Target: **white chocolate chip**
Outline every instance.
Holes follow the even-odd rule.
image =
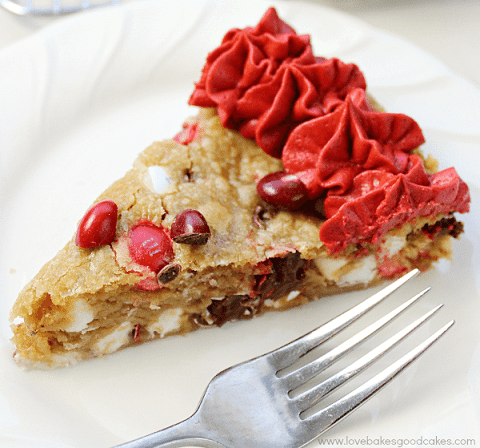
[[[180,329],[181,325],[181,318],[183,314],[183,310],[179,308],[175,308],[173,309],[169,309],[162,313],[159,317],[157,321],[149,325],[148,328],[149,333],[153,336],[155,332],[159,334],[162,338],[166,335],[170,333]]]
[[[296,298],[300,295],[300,291],[296,290],[292,291],[291,291],[286,298],[286,300],[287,302],[292,300]]]
[[[343,286],[359,284],[366,284],[373,280],[376,274],[376,261],[374,256],[372,255],[356,260],[349,259],[345,257],[329,258],[318,257],[315,261],[318,268],[327,279],[335,282],[339,286]],[[341,269],[347,267],[348,263],[348,270]]]
[[[317,257],[314,261],[320,271],[328,280],[337,281],[339,280],[339,276],[337,272],[350,261],[346,257],[331,258]]]
[[[376,261],[374,256],[372,255],[360,259],[356,261],[352,269],[347,273],[341,276],[339,286],[353,285],[360,284],[367,284],[372,281],[376,274]]]
[[[86,329],[88,325],[94,318],[94,312],[92,308],[86,301],[82,299],[77,299],[74,304],[73,309],[70,314],[71,314],[72,318],[68,326],[63,329],[68,332],[80,332]]]
[[[131,333],[134,327],[134,325],[127,321],[113,330],[112,332],[97,342],[94,347],[95,352],[99,354],[109,354],[114,352],[121,348],[122,346],[127,344],[130,340]]]
[[[407,241],[405,236],[401,236],[391,235],[386,238],[384,243],[382,245],[383,248],[386,249],[387,253],[388,256],[392,256],[400,251],[406,245]]]
[[[148,166],[148,171],[153,188],[154,191],[158,193],[163,193],[168,187],[172,181],[166,171],[160,166],[156,165]]]

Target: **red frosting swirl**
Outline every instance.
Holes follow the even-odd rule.
[[[292,132],[284,148],[282,159],[286,171],[299,177],[305,184],[310,198],[324,197],[324,208],[327,219],[320,229],[320,238],[332,252],[340,251],[350,244],[368,241],[374,243],[388,231],[418,216],[427,216],[455,211],[468,212],[470,198],[468,188],[453,168],[431,175],[426,173],[422,160],[410,152],[424,142],[424,137],[417,123],[407,115],[378,112],[371,108],[362,89],[354,89],[346,97],[345,102],[328,115],[305,122]]]
[[[265,152],[277,158],[281,156],[283,146],[290,132],[300,123],[330,112],[343,101],[348,92],[355,87],[366,89],[365,78],[355,64],[345,64],[337,59],[314,57],[309,36],[296,34],[295,30],[281,20],[274,9],[270,7],[257,26],[231,30],[225,36],[220,46],[208,55],[201,78],[189,100],[189,104],[204,107],[217,107],[223,126],[240,131],[244,137],[254,139]]]
[[[330,196],[325,199],[325,207],[328,218],[320,227],[320,238],[332,252],[339,252],[349,244],[367,242],[376,243],[386,232],[419,216],[427,217],[442,213],[446,214],[455,211],[462,213],[468,212],[470,199],[468,187],[459,177],[453,167],[431,175],[426,174],[419,156],[411,155],[406,173],[396,174],[378,170],[366,171],[355,177],[351,191],[347,194],[339,196]]]
[[[365,79],[357,66],[334,59],[324,59],[313,55],[309,36],[299,35],[270,8],[256,27],[230,30],[225,36],[220,46],[208,55],[200,80],[190,98],[189,104],[204,107],[216,107],[223,126],[237,130],[246,138],[254,139],[265,152],[282,160],[287,173],[293,174],[305,184],[310,200],[324,199],[326,219],[320,230],[320,238],[332,252],[339,252],[351,243],[376,242],[388,231],[419,216],[468,211],[470,199],[468,188],[453,168],[431,175],[427,174],[420,158],[411,152],[425,141],[422,132],[416,121],[406,115],[377,112],[369,103],[365,93]]]
[[[413,119],[403,114],[382,113],[374,110],[369,104],[364,91],[360,89],[354,89],[347,96],[344,102],[328,115],[310,120],[298,126],[291,134],[284,148],[282,159],[286,171],[291,174],[295,173],[306,185],[310,198],[317,198],[327,190],[335,194],[342,194],[349,190],[356,175],[366,170],[381,169],[395,174],[404,172],[409,160],[408,153],[425,142],[421,129]]]

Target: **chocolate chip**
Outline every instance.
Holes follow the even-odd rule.
[[[265,299],[275,300],[279,299],[292,291],[297,289],[305,276],[306,269],[308,265],[307,261],[300,258],[300,254],[297,252],[287,254],[283,257],[278,257],[270,259],[272,270],[269,274],[255,276],[256,284],[251,295],[228,295],[220,300],[213,300],[207,309],[206,315],[196,315],[192,317],[194,323],[198,326],[202,327],[221,326],[229,321],[250,319],[261,313]]]
[[[462,222],[457,221],[455,217],[451,216],[449,217],[445,217],[441,219],[435,223],[430,225],[426,223],[421,229],[423,233],[431,236],[431,238],[439,237],[445,235],[450,235],[451,237],[458,238],[460,234],[464,232],[464,226]],[[409,234],[407,240],[413,238],[415,234]]]
[[[187,168],[187,169],[184,170],[184,178],[185,182],[194,182],[194,175],[191,170]]]
[[[256,276],[257,284],[255,290],[255,294],[263,299],[267,298],[274,300],[281,298],[296,288],[299,283],[304,279],[306,271],[308,265],[308,261],[304,260],[300,257],[300,253],[296,252],[292,252],[282,257],[277,257],[270,259],[272,266],[272,272],[264,276]]]
[[[255,209],[253,216],[253,220],[256,226],[260,228],[265,228],[265,224],[271,219],[273,215],[271,207],[267,207],[262,204],[263,205],[258,205]]]
[[[259,299],[253,299],[247,295],[229,295],[220,300],[215,300],[208,306],[206,315],[196,315],[192,317],[195,324],[201,327],[210,327],[214,325],[220,327],[227,322],[232,321],[250,319],[257,315],[261,308],[261,304]]]
[[[166,284],[174,280],[179,274],[181,270],[181,266],[178,264],[174,263],[166,265],[164,268],[161,269],[157,275],[157,279],[160,284]]]

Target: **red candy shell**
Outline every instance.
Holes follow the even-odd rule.
[[[130,255],[136,263],[149,268],[155,272],[158,272],[174,258],[173,245],[172,241],[164,229],[151,223],[146,223],[138,225],[131,230],[129,236],[130,237],[129,248]]]
[[[295,175],[289,174],[284,171],[269,173],[259,181],[257,185],[257,191],[261,198],[268,203],[292,210],[296,210],[307,201],[307,189],[301,180]]]
[[[75,240],[76,245],[83,248],[91,248],[109,244],[115,239],[117,218],[118,208],[115,202],[108,200],[104,200],[92,206],[86,213],[82,219],[78,227]]]

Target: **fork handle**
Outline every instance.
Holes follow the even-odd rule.
[[[196,419],[194,415],[186,420],[135,440],[119,445],[112,448],[170,448],[189,447],[194,446],[208,448],[226,448],[225,445],[215,442],[207,437],[208,435],[202,423]]]

